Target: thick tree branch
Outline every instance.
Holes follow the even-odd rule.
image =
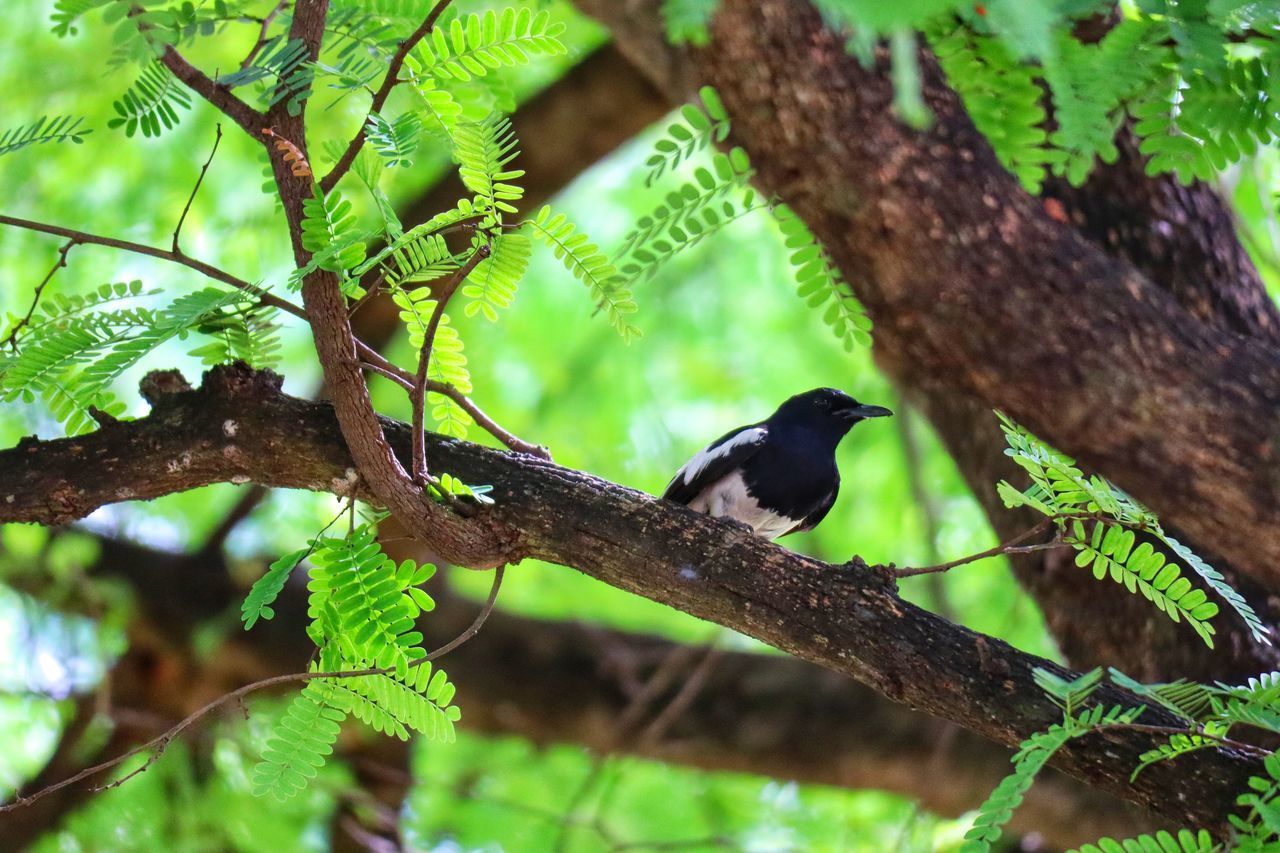
[[[913,131],[895,120],[887,63],[864,69],[801,0],[725,1],[714,21],[714,49],[693,52],[674,50],[665,42],[656,0],[620,4],[583,0],[579,4],[611,26],[624,52],[673,95],[687,97],[697,82],[716,85],[734,120],[734,135],[751,153],[762,186],[783,196],[824,240],[876,321],[876,343],[893,353],[915,386],[960,389],[1006,412],[1146,502],[1168,522],[1266,584],[1280,587],[1280,393],[1280,354],[1268,344],[1208,328],[1127,263],[1107,256],[1025,194],[998,164],[931,62],[924,65],[927,100],[937,120],[927,131]]]
[[[496,504],[482,514],[488,524],[520,532],[509,553],[569,565],[601,580],[753,636],[790,653],[854,677],[888,697],[945,718],[1007,746],[1057,720],[1059,712],[1033,684],[1031,669],[1057,666],[952,624],[899,599],[890,584],[860,563],[835,568],[787,551],[727,524],[548,462],[433,438],[430,452],[442,468],[468,482],[493,484]],[[242,481],[373,497],[356,473],[331,407],[280,395],[277,378],[239,368],[215,368],[201,390],[162,397],[151,416],[135,422],[111,424],[90,435],[44,442],[29,440],[0,455],[0,521],[66,522],[110,501],[149,498],[214,482]],[[1138,732],[1114,732],[1074,742],[1055,759],[1055,765],[1099,788],[1184,823],[1222,829],[1235,797],[1258,763],[1222,749],[1146,770],[1132,786],[1127,777],[1153,736]],[[405,425],[383,420],[378,424],[402,458],[408,458],[410,435]],[[1107,705],[1134,701],[1122,691],[1106,687],[1096,698]],[[1157,726],[1174,722],[1150,711],[1143,720]]]
[[[366,385],[345,299],[333,272],[317,269],[304,278],[302,294],[328,393],[357,470],[375,497],[447,561],[476,568],[492,567],[508,561],[518,533],[504,526],[472,521],[431,501],[422,488],[409,475],[386,441]],[[303,202],[313,194],[312,179],[295,176],[283,155],[272,152],[273,173],[288,225],[296,265],[303,267],[312,255],[302,244]],[[299,0],[295,7],[289,37],[303,41],[314,59],[318,54],[328,8],[328,0]],[[274,110],[272,117],[280,126],[280,135],[290,139],[302,156],[306,157],[305,110],[299,110],[297,116]]]
[[[261,131],[268,123],[265,116],[235,96],[229,88],[216,82],[190,63],[169,44],[161,57],[161,62],[182,82],[222,112],[256,140],[261,141]]]

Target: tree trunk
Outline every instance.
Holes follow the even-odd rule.
[[[817,232],[874,318],[877,360],[927,412],[1001,533],[1020,532],[1028,517],[1002,509],[993,492],[994,481],[1014,473],[998,454],[1002,444],[990,409],[999,407],[1147,503],[1209,556],[1224,555],[1238,571],[1220,565],[1270,622],[1268,591],[1280,577],[1276,463],[1271,446],[1280,394],[1280,365],[1273,338],[1280,323],[1216,198],[1204,187],[1179,188],[1169,178],[1147,179],[1131,145],[1118,165],[1103,169],[1080,191],[1051,186],[1058,210],[1028,196],[997,162],[928,56],[924,56],[924,95],[937,120],[928,130],[915,132],[895,120],[886,60],[866,69],[848,56],[806,2],[725,0],[714,21],[711,47],[685,51],[666,44],[656,2],[578,2],[612,29],[622,50],[673,98],[685,98],[701,83],[716,85],[734,120],[733,142],[748,149],[763,189],[781,194]],[[1070,660],[1084,666],[1106,661],[1145,677],[1233,677],[1276,666],[1276,655],[1231,624],[1213,656],[1141,601],[1096,584],[1060,557],[1018,560],[1019,575],[1037,597]]]

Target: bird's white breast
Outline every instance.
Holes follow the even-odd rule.
[[[782,535],[795,527],[799,521],[763,509],[751,494],[740,472],[736,471],[707,486],[689,505],[692,509],[716,517],[728,517],[751,526],[758,535],[771,539]]]

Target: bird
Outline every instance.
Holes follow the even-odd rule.
[[[661,496],[714,517],[725,518],[750,527],[753,533],[771,540],[790,533],[812,530],[827,515],[839,493],[840,477],[835,458],[836,447],[853,426],[864,419],[893,415],[886,407],[864,404],[836,388],[818,388],[789,397],[768,419],[732,430],[697,453],[677,471]]]

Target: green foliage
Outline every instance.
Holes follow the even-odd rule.
[[[66,37],[78,33],[75,25],[78,20],[89,12],[102,7],[115,0],[57,0],[50,17],[53,24],[51,32],[60,37]]]
[[[8,154],[29,146],[55,142],[71,141],[76,144],[82,143],[85,136],[93,132],[90,128],[81,128],[83,117],[61,116],[48,117],[42,116],[29,124],[16,126],[0,132],[0,155]]]
[[[821,245],[803,221],[787,205],[777,205],[773,212],[783,234],[791,266],[795,273],[798,293],[811,307],[823,309],[823,320],[843,342],[846,351],[851,351],[855,344],[871,345],[869,333],[871,323],[863,307]]]
[[[281,347],[278,324],[273,320],[274,310],[256,306],[227,311],[208,317],[196,327],[196,331],[211,338],[209,342],[192,349],[189,354],[200,359],[204,365],[213,365],[242,361],[260,368],[275,368],[279,363]]]
[[[37,395],[44,398],[59,421],[65,424],[69,435],[89,431],[96,421],[95,410],[114,416],[124,411],[109,389],[118,376],[166,341],[214,326],[222,329],[228,310],[246,302],[246,294],[209,288],[180,296],[162,310],[132,308],[92,311],[93,307],[142,295],[140,283],[102,287],[93,297],[58,300],[46,303],[44,315],[19,333],[17,354],[0,363],[0,399],[33,401]]]
[[[451,704],[455,691],[444,672],[428,663],[414,621],[422,612],[434,609],[434,600],[419,587],[432,576],[435,567],[406,561],[398,565],[380,550],[374,523],[358,525],[344,538],[317,536],[307,549],[284,557],[256,584],[242,607],[247,629],[259,618],[271,618],[270,602],[277,596],[291,570],[310,553],[312,566],[309,579],[309,634],[320,649],[313,675],[275,729],[254,772],[254,791],[285,800],[301,791],[330,754],[342,722],[350,715],[379,731],[407,739],[410,729],[433,739],[452,741],[459,710]]]
[[[432,740],[451,742],[457,737],[454,723],[460,716],[459,709],[451,704],[456,688],[447,678],[443,670],[433,669],[428,661],[414,667],[405,684],[384,675],[373,675],[336,682],[337,689],[346,691],[351,715],[378,731],[405,740],[409,740],[409,731],[415,731]]]
[[[987,137],[1001,163],[1018,178],[1029,192],[1038,192],[1049,168],[1057,158],[1047,145],[1048,135],[1042,126],[1046,117],[1036,70],[1020,62],[1005,43],[994,37],[982,35],[953,22],[950,26],[936,28],[930,32],[931,45],[951,85],[962,98],[967,112],[977,128]]]
[[[437,81],[430,77],[417,77],[412,82],[412,88],[418,97],[421,107],[421,114],[427,118],[422,125],[426,130],[438,138],[449,140],[453,131],[462,115],[462,107],[448,89],[440,88]]]
[[[680,182],[650,214],[640,217],[620,248],[622,279],[629,285],[649,279],[678,253],[689,249],[731,223],[763,208],[771,209],[782,232],[801,297],[823,312],[822,317],[851,352],[855,343],[869,344],[870,320],[818,240],[788,206],[759,197],[747,184],[754,173],[745,150],[734,148],[727,153],[712,152],[709,165],[692,168],[692,179]],[[649,168],[646,186],[727,137],[730,127],[728,115],[714,88],[704,87],[700,92],[701,104],[688,104],[680,109],[681,118],[669,125],[645,163]]]
[[[1038,772],[1057,750],[1071,738],[1072,734],[1066,727],[1056,726],[1049,731],[1036,734],[1022,743],[1013,760],[1014,770],[1001,781],[979,808],[973,827],[965,836],[965,843],[961,848],[962,853],[985,853],[1001,836],[1003,827],[1022,800]]]
[[[317,185],[314,197],[304,200],[301,239],[303,247],[314,254],[308,265],[295,271],[289,282],[297,288],[308,273],[317,268],[338,273],[345,283],[348,278],[348,270],[357,267],[365,260],[367,233],[360,230],[350,202],[345,200],[337,189],[325,196],[321,194]]]
[[[465,308],[466,317],[481,313],[488,321],[497,322],[498,310],[509,307],[514,299],[517,288],[527,269],[532,251],[532,244],[528,237],[518,232],[499,235],[494,241],[489,256],[478,265],[462,287],[461,295],[469,300]]]
[[[1006,506],[1027,506],[1053,519],[1062,541],[1077,549],[1077,566],[1092,566],[1096,579],[1110,577],[1131,592],[1139,592],[1175,622],[1185,620],[1211,648],[1214,630],[1207,621],[1217,614],[1219,608],[1182,576],[1182,568],[1156,548],[1163,547],[1179,558],[1235,610],[1248,627],[1256,641],[1270,644],[1269,633],[1254,610],[1225,580],[1221,574],[1165,533],[1153,514],[1103,478],[1084,475],[1074,461],[1039,440],[1001,414],[1002,427],[1009,447],[1006,453],[1031,476],[1032,485],[1023,492],[1003,481],[997,487]]]
[[[661,13],[669,39],[676,44],[686,44],[698,47],[705,47],[710,41],[708,26],[719,4],[719,0],[662,0]]]
[[[1094,522],[1090,536],[1085,522],[1073,518],[1063,540],[1077,549],[1076,566],[1092,567],[1094,576],[1099,581],[1109,576],[1132,592],[1139,592],[1174,621],[1184,619],[1211,648],[1214,628],[1206,621],[1217,614],[1218,608],[1202,590],[1192,588],[1191,582],[1182,576],[1178,565],[1166,562],[1164,555],[1153,548],[1150,542],[1142,542],[1135,547],[1135,530],[1104,522]]]
[[[1031,735],[1023,741],[1012,759],[1014,769],[996,788],[978,810],[973,827],[965,836],[962,853],[987,853],[1003,833],[1003,828],[1019,805],[1040,769],[1070,740],[1103,728],[1131,725],[1142,712],[1143,707],[1105,709],[1099,705],[1087,710],[1083,707],[1101,683],[1103,673],[1100,667],[1068,680],[1045,669],[1038,668],[1032,673],[1036,682],[1063,712],[1063,721]]]
[[[287,110],[290,115],[300,115],[303,102],[309,97],[314,72],[308,61],[308,48],[301,39],[288,39],[284,36],[276,36],[265,43],[248,65],[236,71],[219,77],[216,82],[231,89],[238,88],[270,79],[276,82],[265,91],[265,103],[269,107],[287,99]]]
[[[680,118],[669,125],[665,134],[654,143],[654,151],[645,162],[649,170],[644,183],[649,187],[669,169],[674,169],[692,155],[726,139],[730,128],[729,118],[716,90],[708,85],[699,90],[700,103],[689,103],[680,107],[678,111]]]
[[[1113,162],[1117,155],[1115,135],[1131,116],[1151,173],[1173,173],[1180,181],[1206,180],[1280,135],[1273,104],[1275,71],[1280,55],[1270,29],[1275,16],[1266,4],[1225,2],[1140,3],[1122,15],[1101,39],[1077,33],[1077,21],[1114,10],[1112,3],[994,0],[978,8],[958,0],[917,0],[886,4],[875,0],[818,0],[815,4],[831,27],[848,36],[848,49],[867,63],[877,38],[891,37],[896,107],[909,123],[927,120],[910,45],[912,29],[924,29],[949,79],[979,130],[989,139],[1000,161],[1032,192],[1038,192],[1049,170],[1079,186],[1098,162]],[[705,34],[705,12],[696,0],[670,3],[669,36],[675,40]],[[1052,120],[1042,106],[1046,87],[1052,97]]]
[[[430,379],[451,385],[463,394],[470,394],[473,389],[462,339],[447,313],[442,315],[434,337],[428,373]],[[429,289],[423,288],[410,291],[394,286],[391,297],[400,310],[400,318],[407,328],[411,347],[416,351],[421,349],[430,320],[437,304]],[[440,433],[463,439],[473,421],[470,415],[451,399],[443,395],[430,393],[431,415]]]
[[[127,136],[132,137],[140,129],[144,137],[158,136],[165,130],[171,129],[177,125],[180,118],[178,109],[190,109],[191,96],[182,84],[157,60],[147,65],[134,83],[121,99],[112,103],[117,115],[108,120],[108,126],[113,128],[123,126]]]
[[[1244,816],[1231,815],[1227,818],[1238,833],[1236,840],[1237,849],[1244,851],[1259,851],[1274,850],[1280,843],[1280,804],[1277,800],[1280,795],[1280,755],[1273,753],[1262,760],[1267,776],[1254,776],[1249,779],[1249,791],[1238,796],[1236,804],[1249,810]]]
[[[693,180],[681,183],[676,189],[666,193],[664,201],[655,207],[651,213],[638,219],[635,227],[624,239],[619,255],[634,259],[641,270],[647,268],[644,252],[654,248],[661,248],[661,242],[665,240],[682,243],[688,239],[687,222],[698,217],[705,208],[716,203],[735,191],[744,189],[754,172],[745,151],[735,147],[729,154],[717,152],[712,156],[710,167],[697,167],[693,173]]]
[[[259,796],[271,795],[279,801],[288,800],[302,791],[331,754],[349,707],[340,691],[332,684],[320,679],[311,679],[294,699],[272,738],[267,743],[260,763],[254,768],[252,781],[254,793]]]
[[[537,236],[551,248],[555,256],[575,278],[587,285],[596,304],[604,309],[613,326],[627,342],[639,337],[640,331],[627,320],[627,315],[636,311],[636,303],[621,274],[605,254],[583,233],[561,213],[553,213],[550,206],[543,206],[534,218],[521,223],[531,228]]]
[[[1104,838],[1092,844],[1086,844],[1071,853],[1215,853],[1223,849],[1206,830],[1193,831],[1182,828],[1175,835],[1165,830],[1161,830],[1152,835],[1143,835],[1132,838],[1120,840]]]
[[[557,38],[564,30],[563,24],[551,22],[550,13],[544,10],[535,14],[528,9],[508,7],[499,12],[492,10],[455,19],[446,27],[437,27],[415,50],[421,69],[436,75],[462,81],[485,76],[495,69],[529,63],[530,55],[554,55],[564,53],[567,47]]]
[[[512,182],[525,175],[523,170],[510,170],[506,168],[519,155],[518,144],[508,118],[494,113],[482,122],[458,124],[453,131],[454,154],[459,166],[459,174],[465,186],[477,196],[476,207],[480,212],[517,213],[513,204],[523,196],[523,189]]]
[[[370,114],[366,127],[366,138],[375,151],[384,158],[388,167],[412,165],[412,157],[420,142],[423,129],[422,121],[416,112],[405,112],[392,121],[376,113]]]
[[[314,541],[308,547],[280,557],[271,564],[267,572],[255,582],[242,605],[242,618],[245,630],[250,630],[259,619],[272,619],[275,611],[269,606],[279,595],[292,571],[311,553],[315,545]]]

